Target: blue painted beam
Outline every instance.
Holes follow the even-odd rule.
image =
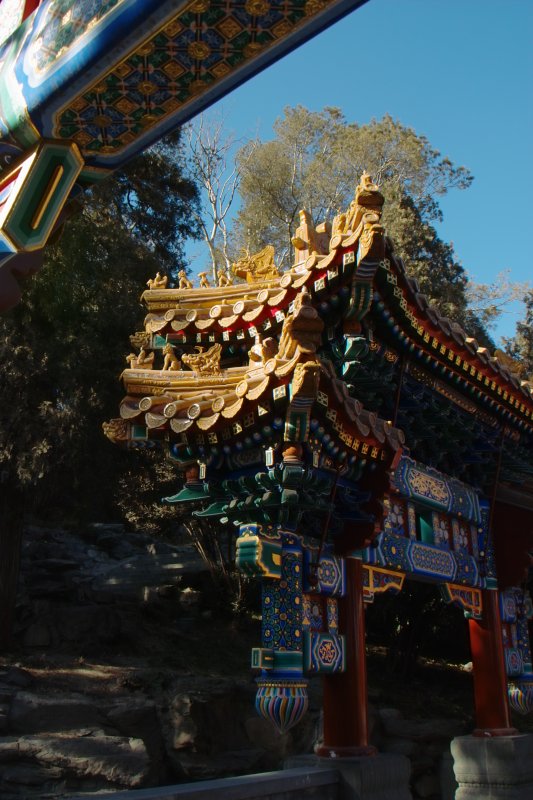
[[[0,308],[7,303],[2,298],[2,266],[9,274],[3,285],[12,284],[12,273],[26,268],[15,256],[43,246],[69,196],[78,194],[90,184],[100,181],[171,130],[180,126],[236,87],[367,0],[219,0],[101,0],[44,0],[0,46]],[[43,221],[41,241],[34,232],[28,241],[12,235],[11,215],[20,219],[29,194],[40,214],[32,216],[31,224]],[[52,157],[41,149],[47,141],[64,152],[65,165],[42,167]],[[40,181],[26,166],[38,153]],[[79,162],[79,170],[67,192],[66,175],[72,176],[72,161]],[[25,181],[20,180],[20,168],[26,169]]]

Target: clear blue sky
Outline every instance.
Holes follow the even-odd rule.
[[[221,104],[228,128],[245,137],[258,133],[264,139],[272,137],[272,124],[286,105],[301,104],[314,111],[329,105],[341,107],[349,120],[364,123],[387,113],[426,136],[433,145],[456,164],[467,166],[476,178],[470,190],[450,192],[441,202],[445,220],[439,229],[441,236],[454,244],[458,258],[475,280],[489,283],[503,269],[509,269],[513,280],[533,280],[529,242],[532,228],[533,161],[531,151],[533,136],[533,0],[369,0],[368,3],[228,96]],[[495,335],[511,335],[521,304],[505,315]]]

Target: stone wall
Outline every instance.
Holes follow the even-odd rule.
[[[372,740],[380,752],[403,755],[409,758],[411,765],[411,788],[414,800],[453,800],[456,786],[450,752],[450,743],[454,737],[465,733],[464,727],[455,720],[438,718],[419,720],[404,718],[399,710],[392,708],[371,709]]]
[[[78,792],[97,792],[155,786],[279,769],[288,756],[311,752],[319,729],[320,681],[311,681],[311,709],[301,724],[281,737],[254,710],[255,684],[247,672],[248,642],[240,642],[238,630],[221,648],[229,654],[239,644],[238,660],[243,677],[237,680],[230,664],[196,675],[187,658],[204,634],[210,648],[219,622],[212,618],[205,597],[210,581],[204,565],[191,546],[166,544],[143,535],[127,533],[121,525],[96,525],[80,532],[30,528],[24,540],[21,589],[17,612],[18,653],[0,660],[0,796],[5,800],[60,797]],[[466,732],[454,720],[409,720],[394,709],[371,708],[371,739],[381,752],[408,756],[412,767],[412,789],[415,800],[451,800],[455,788],[448,747],[452,737]],[[167,649],[180,658],[181,668],[166,662]]]

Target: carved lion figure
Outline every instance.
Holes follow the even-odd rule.
[[[175,353],[173,348],[171,344],[167,343],[163,349],[164,358],[163,371],[177,371],[181,370],[181,365],[179,360]]]

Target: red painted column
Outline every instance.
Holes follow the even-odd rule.
[[[469,619],[469,630],[473,669],[476,728],[473,733],[474,736],[503,736],[516,734],[517,730],[511,727],[507,691],[507,679],[505,667],[501,622],[497,591],[482,590],[483,615],[481,620]]]
[[[33,13],[40,4],[41,0],[26,0],[25,5],[23,16],[23,20],[27,18],[31,13]]]
[[[351,757],[376,754],[376,748],[368,744],[368,714],[365,639],[365,624],[363,594],[363,566],[360,560],[353,558],[346,558],[346,595],[339,604],[339,631],[345,635],[346,653],[346,671],[323,678],[323,690],[324,738],[321,746],[316,749],[317,756],[326,757]]]

